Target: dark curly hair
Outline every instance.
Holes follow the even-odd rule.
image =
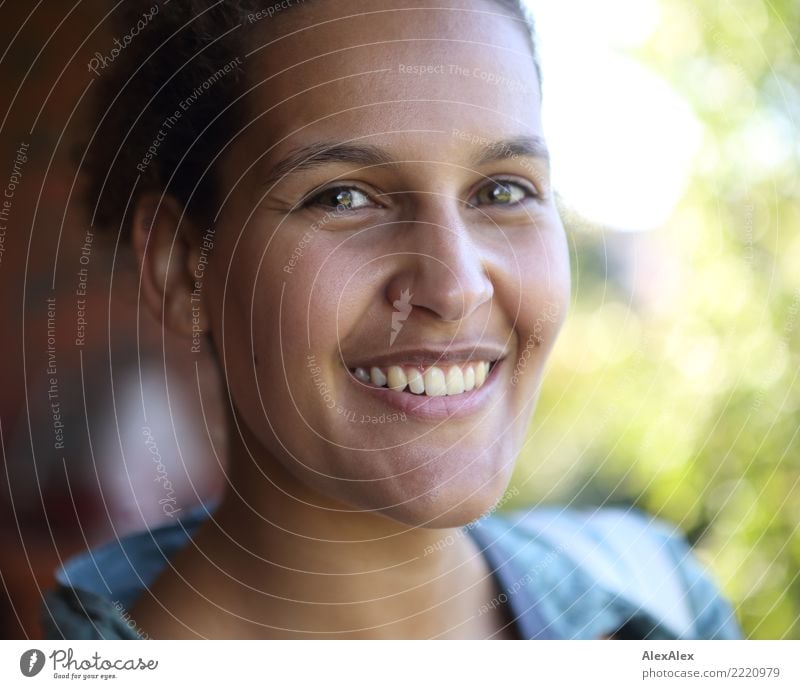
[[[87,146],[81,172],[86,176],[85,198],[93,226],[129,232],[130,212],[139,196],[147,191],[170,194],[184,206],[189,216],[199,224],[209,224],[219,205],[214,166],[208,166],[244,120],[243,88],[245,63],[238,57],[246,53],[251,27],[262,23],[251,19],[271,16],[264,0],[174,0],[166,4],[127,3],[117,14],[117,49],[104,57],[98,53],[89,66],[100,78],[93,105],[95,127]],[[492,0],[526,24],[540,88],[541,76],[537,55],[533,21],[521,0]],[[290,8],[294,0],[284,0],[271,6]]]

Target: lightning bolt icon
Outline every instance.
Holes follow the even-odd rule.
[[[38,655],[37,651],[33,650],[30,655],[29,664],[29,672],[32,670],[37,661]]]
[[[411,312],[413,306],[409,303],[412,297],[409,288],[401,291],[400,299],[394,301],[393,306],[396,310],[392,315],[392,320],[390,340],[390,346],[393,344],[402,327],[403,322],[407,319]]]

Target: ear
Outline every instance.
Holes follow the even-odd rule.
[[[208,315],[202,295],[201,285],[196,284],[196,273],[200,256],[200,237],[197,226],[183,212],[183,206],[170,196],[150,192],[143,194],[138,200],[132,216],[132,245],[138,261],[140,275],[141,295],[148,309],[159,322],[178,334],[190,336],[206,331],[208,327]]]

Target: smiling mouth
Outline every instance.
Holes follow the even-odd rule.
[[[482,387],[492,370],[499,360],[477,360],[458,364],[452,363],[441,366],[420,366],[411,364],[349,368],[351,375],[365,385],[421,396],[436,397],[460,395]]]

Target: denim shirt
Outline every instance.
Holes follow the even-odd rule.
[[[514,622],[518,637],[526,639],[594,639],[612,635],[625,639],[741,639],[741,631],[733,611],[693,555],[685,539],[669,524],[636,510],[619,508],[588,510],[554,507],[539,508],[488,515],[464,527],[460,533],[475,540],[490,568],[500,594],[482,612],[501,605]],[[193,533],[214,509],[201,504],[171,524],[133,534],[75,556],[56,571],[57,587],[45,593],[41,614],[47,639],[142,639],[126,611],[188,541]]]

